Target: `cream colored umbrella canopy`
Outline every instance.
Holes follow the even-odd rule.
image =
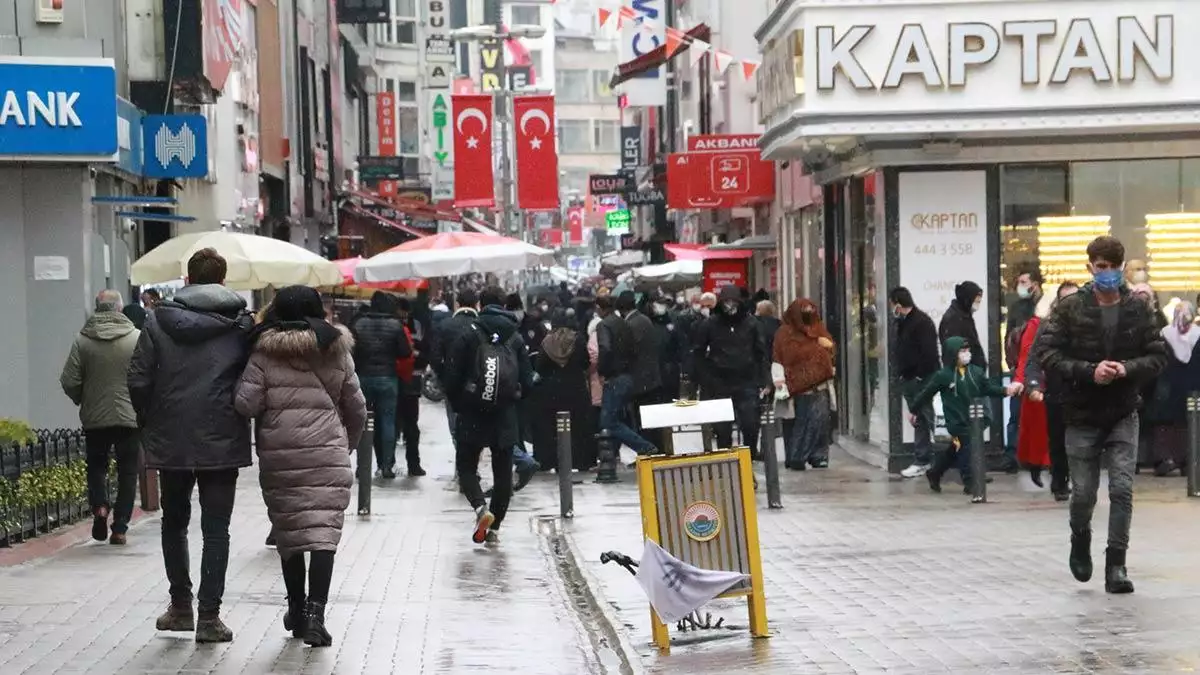
[[[226,260],[228,267],[226,286],[236,290],[258,290],[270,286],[279,288],[291,285],[317,286],[333,286],[341,283],[342,275],[336,264],[310,251],[285,241],[261,236],[221,231],[180,235],[165,242],[137,260],[132,266],[131,283],[135,285],[156,284],[186,277],[188,260],[196,251],[206,248],[213,248]]]

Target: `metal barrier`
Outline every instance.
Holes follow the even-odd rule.
[[[371,499],[373,472],[374,413],[368,413],[367,422],[357,447],[357,478],[358,484],[357,507],[358,515],[371,515]]]
[[[1187,480],[1187,493],[1189,497],[1200,497],[1200,398],[1194,394],[1187,399],[1187,415],[1188,451],[1186,472]]]
[[[969,412],[970,421],[969,450],[970,454],[969,461],[971,467],[972,479],[971,492],[972,496],[971,503],[987,503],[987,467],[983,437],[983,421],[985,416],[984,407],[987,403],[974,402],[970,405]]]
[[[758,536],[757,513],[752,483],[753,474],[750,450],[746,447],[700,454],[674,457],[658,456],[640,458],[637,464],[638,481],[644,537],[654,541],[673,556],[700,568],[740,572],[750,577],[718,597],[726,598],[745,597],[748,603],[750,631],[754,637],[768,637],[764,588]],[[654,641],[661,650],[670,651],[669,629],[651,608],[650,617]]]
[[[773,405],[769,404],[763,407],[760,438],[761,452],[767,486],[768,508],[773,509],[783,509],[779,479],[778,461],[776,449],[776,442],[778,435],[778,422]]]
[[[75,430],[38,430],[36,442],[23,445],[16,444],[0,447],[0,546],[9,546],[90,516],[84,472],[75,470],[86,461],[86,448],[82,432]],[[18,488],[23,476],[46,488],[53,485],[57,499],[46,498],[36,503],[28,503],[19,496]],[[106,487],[112,499],[114,484],[111,465]]]
[[[560,503],[560,515],[564,518],[573,518],[573,501],[572,470],[573,464],[571,442],[571,420],[570,413],[565,411],[559,411],[556,415],[557,447],[557,473],[559,485]]]

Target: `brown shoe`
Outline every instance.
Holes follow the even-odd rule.
[[[212,643],[231,642],[234,637],[233,631],[223,623],[216,612],[210,613],[201,613],[196,625],[195,636],[196,643]]]
[[[156,629],[160,631],[191,632],[195,631],[195,619],[190,600],[185,604],[177,604],[173,601],[164,614],[160,615],[156,621]]]
[[[113,532],[108,540],[111,545],[117,545],[121,546],[126,545],[127,541],[127,537],[125,533],[121,533]]]

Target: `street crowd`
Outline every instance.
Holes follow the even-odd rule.
[[[251,316],[242,297],[223,285],[227,264],[217,251],[204,248],[189,260],[187,284],[168,300],[144,293],[141,305],[124,306],[118,291],[102,291],[61,372],[62,389],[78,404],[87,442],[89,500],[94,513],[93,538],[125,545],[141,451],[145,468],[160,473],[163,559],[171,598],[158,630],[194,632],[197,642],[230,642],[234,635],[220,617],[238,472],[258,454],[260,485],[272,527],[268,542],[279,550],[287,605],[283,628],[314,647],[332,644],[324,620],[335,557],[354,479],[351,457],[372,413],[376,476],[383,481],[397,477],[397,446],[403,438],[406,476],[421,478],[420,396],[443,397],[455,447],[456,486],[472,509],[471,540],[495,547],[512,498],[539,471],[590,471],[598,466],[601,441],[623,445],[642,456],[665,447],[661,430],[646,428],[636,411],[642,406],[692,398],[732,400],[739,440],[759,459],[759,415],[770,406],[782,420],[786,468],[800,471],[828,466],[834,408],[835,342],[813,301],[798,298],[779,314],[767,294],[731,285],[692,297],[560,287],[513,293],[485,284],[461,285],[441,296],[418,295],[415,301],[378,292],[368,304],[340,317],[314,288],[280,288],[264,311]],[[1138,448],[1147,427],[1177,430],[1180,417],[1166,416],[1156,427],[1141,420],[1160,396],[1171,406],[1195,384],[1191,358],[1200,336],[1191,304],[1179,303],[1168,326],[1125,263],[1123,246],[1113,237],[1100,237],[1086,249],[1093,280],[1083,284],[1065,283],[1046,296],[1036,271],[1020,275],[1006,331],[1012,382],[991,376],[974,320],[984,291],[971,281],[960,284],[938,327],[902,287],[888,294],[897,328],[896,365],[915,430],[915,461],[902,476],[924,477],[940,493],[942,475],[953,466],[970,479],[969,406],[981,397],[1013,397],[1012,468],[1023,463],[1037,484],[1048,466],[1055,498],[1070,500],[1071,570],[1081,582],[1092,577],[1091,522],[1102,466],[1108,466],[1111,509],[1105,565],[1105,588],[1112,593],[1133,592],[1125,567]],[[193,595],[187,532],[197,488],[203,544],[198,592]],[[571,466],[558,466],[554,419],[564,411],[571,417]],[[934,398],[940,396],[948,444],[935,453]],[[105,481],[110,456],[117,462],[117,503],[108,503]],[[492,485],[485,493],[478,473],[483,449],[491,451]],[[712,429],[720,448],[735,444],[733,423]],[[1181,456],[1156,456],[1159,472],[1182,465]]]

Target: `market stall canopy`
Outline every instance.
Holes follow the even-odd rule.
[[[777,244],[775,238],[770,235],[756,235],[754,236],[742,238],[729,243],[725,243],[709,245],[706,250],[711,251],[724,251],[733,250],[756,251],[775,251]]]
[[[354,276],[357,282],[385,282],[413,278],[441,277],[474,273],[493,273],[510,272],[554,263],[553,252],[512,238],[467,232],[453,232],[434,235],[402,244],[359,263]]]
[[[749,259],[753,254],[753,250],[731,249],[721,250],[699,244],[666,244],[663,249],[676,260],[732,260]]]
[[[641,250],[631,249],[626,249],[602,254],[600,258],[601,270],[607,270],[611,273],[625,271],[632,267],[642,265],[645,261],[645,255]]]
[[[354,273],[358,266],[364,259],[360,257],[341,259],[333,261],[338,267],[342,276],[341,284],[330,289],[334,294],[356,297],[366,297],[378,290],[408,295],[414,294],[418,289],[429,288],[429,280],[421,279],[407,279],[389,282],[373,283],[369,282],[357,283],[354,278]]]
[[[649,265],[632,269],[632,278],[639,282],[649,282],[679,284],[677,283],[694,284],[701,282],[703,271],[703,261],[698,259],[689,259],[655,265]]]
[[[301,285],[313,287],[337,285],[341,280],[341,273],[336,264],[312,252],[283,240],[254,235],[222,231],[214,231],[180,235],[163,243],[133,263],[131,271],[131,283],[137,286],[167,282],[187,277],[187,262],[196,251],[206,248],[213,248],[226,260],[228,268],[225,285],[236,290],[259,290],[269,286],[279,288],[291,285]]]

